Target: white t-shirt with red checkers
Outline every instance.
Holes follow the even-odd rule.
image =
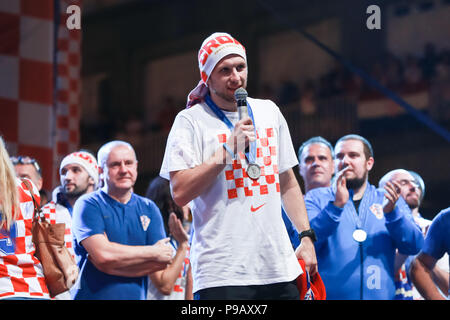
[[[20,203],[20,212],[9,232],[4,229],[0,230],[0,298],[14,297],[41,298],[49,299],[49,295],[44,276],[41,263],[34,255],[35,249],[32,239],[31,229],[34,212],[34,207],[31,194],[21,180],[17,179]],[[32,184],[34,197],[39,201],[39,193],[36,187]]]
[[[229,161],[225,168],[207,190],[191,202],[194,232],[191,249],[191,261],[193,274],[194,292],[205,288],[221,286],[260,285],[290,281],[299,276],[302,272],[291,245],[281,214],[281,202],[279,174],[298,164],[287,124],[279,109],[272,101],[248,98],[254,117],[257,134],[256,162],[261,168],[261,177],[256,181],[249,178],[246,173],[248,162],[243,154],[239,154],[238,159]],[[168,180],[170,172],[196,167],[212,156],[221,147],[231,133],[230,129],[221,121],[204,102],[178,113],[169,135],[160,175]],[[223,112],[234,125],[238,120],[238,112]]]

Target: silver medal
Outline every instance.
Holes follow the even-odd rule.
[[[255,163],[250,163],[247,168],[247,174],[251,179],[255,180],[259,179],[259,178],[261,174],[261,169],[259,165]]]
[[[364,230],[360,229],[356,229],[353,233],[353,239],[356,241],[360,243],[364,242],[367,238],[367,234]]]

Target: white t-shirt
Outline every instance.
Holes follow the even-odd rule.
[[[281,214],[281,200],[279,180],[279,174],[298,164],[287,124],[279,109],[272,101],[248,98],[248,102],[252,108],[257,132],[257,145],[256,162],[261,168],[261,177],[255,182],[245,174],[248,163],[244,155],[240,154],[239,159],[227,161],[226,167],[206,191],[191,202],[194,231],[191,248],[191,261],[193,276],[193,292],[209,287],[269,284],[294,280],[302,271],[291,245]],[[232,132],[214,113],[204,102],[178,113],[169,135],[160,175],[169,180],[169,172],[192,168],[201,164],[208,159],[219,149],[226,152],[222,145]],[[238,120],[238,112],[223,112],[234,125]]]

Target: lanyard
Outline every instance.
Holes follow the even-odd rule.
[[[354,208],[355,210],[351,210],[352,212],[350,213],[351,217],[355,224],[358,229],[362,229],[365,224],[366,224],[367,216],[367,207],[365,199],[367,197],[364,197],[367,190],[366,189],[363,196],[360,201],[359,210],[356,211],[356,207]],[[349,198],[352,202],[353,204],[353,199],[354,191],[351,189],[349,189]]]
[[[209,94],[208,93],[205,97],[205,102],[221,121],[225,123],[230,130],[231,131],[233,131],[234,127],[234,126],[219,107],[213,102]],[[256,163],[256,141],[252,141],[254,142],[250,142],[249,152],[246,152],[245,155],[249,163]],[[250,105],[247,101],[248,112],[249,116],[251,119],[254,126],[255,135],[256,137],[256,128],[253,113]]]

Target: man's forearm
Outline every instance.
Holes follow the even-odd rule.
[[[163,270],[167,267],[167,263],[162,263],[154,261],[148,261],[140,263],[135,263],[127,265],[128,266],[123,265],[111,264],[107,266],[103,265],[101,266],[91,259],[92,263],[101,271],[108,274],[117,276],[128,277],[140,277],[148,275],[158,271]]]
[[[297,230],[299,232],[310,229],[309,221],[302,193],[300,187],[297,182],[294,174],[291,168],[280,175],[280,188],[283,205],[286,212],[291,221]]]
[[[137,246],[125,245],[109,241],[105,235],[98,234],[85,239],[81,243],[89,253],[88,257],[99,270],[108,274],[133,277],[148,274],[165,268],[170,259],[166,252],[171,252],[171,248],[164,248],[164,245],[142,246]]]
[[[219,147],[219,149],[206,161],[200,165],[190,169],[175,171],[170,173],[170,179],[172,187],[173,200],[181,207],[189,203],[189,202],[197,197],[210,187],[222,170],[225,168],[227,155],[225,150],[223,147]]]

